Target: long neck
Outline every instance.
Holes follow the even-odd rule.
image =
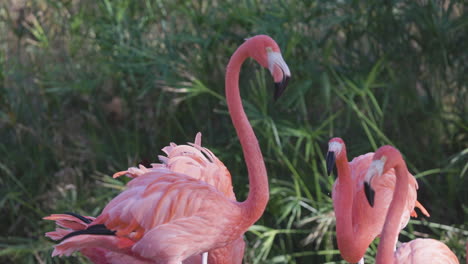
[[[226,74],[226,96],[229,112],[241,144],[248,171],[249,182],[250,188],[247,200],[241,203],[243,214],[243,222],[246,227],[251,225],[259,219],[263,213],[269,198],[268,182],[266,169],[261,151],[256,137],[244,111],[240,96],[239,87],[239,75],[242,63],[248,56],[246,44],[242,44],[236,51],[231,58],[227,67]]]
[[[352,236],[352,221],[350,221],[352,213],[352,209],[353,199],[353,182],[352,182],[350,169],[346,151],[344,148],[340,154],[340,155],[335,164],[336,164],[338,176],[338,184],[336,187],[336,191],[340,194],[335,202],[337,206],[343,207],[335,213],[337,217],[337,228],[337,232],[341,231],[340,234],[348,234],[345,236]],[[343,230],[338,230],[339,229],[345,229]]]
[[[353,192],[354,184],[351,177],[351,173],[345,148],[343,148],[342,152],[336,162],[339,183],[336,187],[336,190],[338,197],[334,202],[336,221],[336,232],[338,247],[343,258],[349,262],[358,262],[360,258],[364,255],[368,245],[365,245],[357,240],[360,236],[354,232],[354,228],[352,220],[353,219],[352,214],[354,196]]]
[[[400,228],[400,223],[401,217],[405,208],[407,194],[408,192],[408,175],[406,165],[402,159],[401,162],[395,166],[396,183],[392,200],[385,221],[380,242],[378,247],[378,251],[376,261],[377,264],[394,264],[394,247],[397,241]]]

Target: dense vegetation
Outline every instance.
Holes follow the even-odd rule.
[[[461,0],[369,1],[270,1],[248,0],[239,1],[75,0],[7,0],[0,3],[0,233],[0,263],[81,263],[85,260],[78,254],[71,258],[50,258],[53,243],[42,235],[54,228],[52,223],[40,220],[47,214],[73,210],[84,215],[97,215],[106,203],[124,187],[125,179],[114,180],[109,176],[142,160],[154,161],[168,142],[184,143],[192,140],[198,131],[203,132],[203,144],[211,149],[230,169],[238,198],[243,201],[249,188],[240,146],[228,115],[224,95],[224,70],[230,56],[246,37],[261,33],[270,35],[278,42],[292,73],[290,85],[281,99],[273,103],[272,82],[269,72],[251,61],[242,68],[241,84],[245,107],[259,139],[269,173],[271,198],[264,216],[246,235],[247,247],[244,263],[342,263],[335,241],[334,216],[330,195],[334,177],[326,177],[324,157],[330,136],[340,136],[347,141],[349,158],[374,150],[384,144],[393,144],[404,154],[411,172],[419,179],[418,198],[431,214],[431,218],[414,218],[400,236],[400,242],[420,237],[432,237],[445,242],[463,262],[466,256],[464,248],[468,237],[468,19],[466,2]],[[371,263],[376,250],[377,240],[367,252],[367,263]]]

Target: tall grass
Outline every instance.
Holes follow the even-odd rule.
[[[277,41],[292,72],[291,84],[278,102],[272,100],[272,82],[268,72],[252,62],[247,62],[241,73],[241,91],[247,113],[259,139],[269,173],[271,198],[264,216],[247,234],[246,263],[341,263],[335,240],[334,218],[330,195],[334,178],[326,176],[324,158],[327,140],[333,136],[343,137],[347,143],[350,158],[373,150],[384,144],[392,144],[401,150],[419,183],[418,199],[431,212],[431,217],[414,219],[399,238],[404,241],[418,237],[432,237],[447,243],[461,261],[465,259],[464,245],[468,236],[468,122],[467,118],[468,18],[464,1],[445,1],[225,1],[37,0],[25,1],[10,0],[0,4],[0,157],[0,263],[81,263],[85,261],[78,253],[72,258],[50,258],[53,243],[42,236],[54,226],[40,219],[47,214],[72,210],[87,215],[97,215],[106,203],[122,189],[124,183],[109,176],[142,160],[155,161],[160,149],[170,142],[182,143],[192,141],[197,131],[203,132],[203,143],[223,160],[233,176],[235,190],[240,201],[246,197],[248,183],[241,149],[227,112],[224,96],[224,70],[230,56],[244,38],[261,33],[270,35]],[[370,261],[375,254],[377,242],[367,252]]]

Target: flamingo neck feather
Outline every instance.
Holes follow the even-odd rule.
[[[234,126],[241,144],[248,172],[250,190],[246,201],[240,203],[243,215],[243,227],[248,228],[259,219],[264,211],[269,198],[269,194],[267,174],[263,158],[258,141],[244,111],[240,95],[239,86],[239,75],[242,63],[248,58],[248,48],[252,48],[248,43],[250,42],[244,42],[236,51],[232,56],[227,67],[225,87],[226,87],[226,98],[229,112]]]
[[[395,167],[396,183],[392,200],[385,221],[378,249],[376,260],[377,264],[394,264],[394,247],[395,247],[400,229],[400,223],[402,215],[405,209],[408,190],[408,184],[409,180],[406,166],[403,160],[401,158],[399,162]]]
[[[336,143],[339,146],[331,146],[340,152],[337,155],[336,164],[339,182],[335,190],[339,194],[337,199],[334,202],[336,221],[336,232],[338,247],[343,258],[349,262],[358,262],[360,258],[364,255],[368,245],[365,245],[365,241],[360,241],[359,232],[355,232],[352,220],[354,196],[354,184],[351,177],[351,173],[349,163],[347,157],[346,148],[342,144]]]

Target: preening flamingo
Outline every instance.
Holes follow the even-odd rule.
[[[400,223],[407,206],[407,199],[411,178],[402,156],[398,150],[391,146],[383,146],[377,150],[373,157],[373,160],[366,174],[364,183],[366,196],[368,203],[373,206],[383,198],[379,196],[379,190],[375,188],[375,183],[387,173],[391,169],[395,169],[396,180],[395,187],[389,209],[386,215],[385,221],[381,236],[376,259],[376,264],[394,264],[398,263],[413,264],[429,263],[434,264],[458,264],[459,262],[455,255],[445,244],[433,239],[416,239],[402,245],[394,252],[395,247],[400,229]]]
[[[174,172],[166,168],[156,168],[135,178],[128,183],[126,190],[112,200],[98,217],[92,221],[86,229],[70,233],[55,247],[53,255],[68,255],[80,249],[98,247],[107,249],[147,261],[158,263],[177,264],[192,256],[231,244],[245,233],[249,227],[261,217],[269,198],[266,169],[257,139],[243,109],[238,86],[240,69],[244,60],[251,57],[264,67],[269,69],[276,84],[275,99],[279,97],[284,90],[290,77],[290,72],[281,55],[279,47],[273,39],[263,34],[248,39],[238,48],[229,61],[226,73],[226,93],[228,108],[242,147],[248,171],[250,190],[245,202],[237,202],[227,197],[213,186],[203,181],[181,173]]]
[[[394,188],[396,179],[394,170],[390,170],[381,177],[377,178],[373,183],[373,187],[378,191],[378,198],[373,208],[369,206],[364,191],[364,177],[371,163],[374,153],[369,153],[359,156],[348,162],[345,143],[341,138],[332,138],[329,142],[329,146],[326,161],[328,174],[331,174],[334,165],[336,164],[338,175],[337,179],[333,187],[332,196],[336,220],[336,235],[338,245],[342,258],[351,263],[355,263],[361,260],[370,244],[381,232]],[[424,214],[429,216],[425,208],[416,201],[416,190],[418,186],[415,178],[408,172],[409,180],[409,188],[408,195],[405,197],[406,203],[400,223],[400,228],[404,228],[407,224],[411,215],[416,217],[416,212],[413,210],[415,206],[419,207]]]
[[[172,143],[161,150],[168,156],[159,156],[161,163],[152,163],[149,168],[142,165],[138,167],[132,167],[125,171],[122,171],[114,174],[114,178],[124,175],[134,178],[149,172],[154,169],[163,168],[167,168],[174,172],[182,173],[192,177],[206,182],[212,185],[230,199],[236,200],[232,185],[231,175],[223,163],[209,150],[201,146],[201,133],[197,133],[194,143],[189,143],[189,145],[178,145]],[[65,228],[59,228],[55,231],[46,233],[47,236],[55,240],[61,240],[67,235],[72,232],[87,229],[88,225],[95,218],[87,216],[85,217],[71,213],[66,214],[54,214],[43,219],[56,221],[57,225]],[[241,264],[244,253],[245,243],[242,236],[232,243],[222,248],[218,248],[210,251],[208,255],[208,263],[212,264],[233,263]],[[94,263],[149,263],[123,254],[100,248],[85,248],[79,251]],[[184,264],[195,263],[200,263],[202,256],[193,256],[183,262]]]
[[[116,173],[113,177],[116,178],[124,174],[130,177],[134,178],[146,173],[153,169],[165,167],[172,171],[184,174],[212,185],[227,197],[236,202],[236,198],[233,189],[231,176],[228,170],[222,162],[208,149],[201,146],[201,132],[196,134],[195,142],[188,145],[178,145],[172,143],[161,150],[168,156],[159,156],[161,163],[151,164],[151,168],[147,168],[141,165],[138,168],[134,167],[128,169],[128,170]],[[213,264],[241,264],[244,255],[245,243],[241,235],[237,240],[225,247],[215,249],[208,252],[208,263]],[[190,257],[190,263],[199,263],[199,256]],[[189,263],[189,261],[184,261],[184,263]]]

